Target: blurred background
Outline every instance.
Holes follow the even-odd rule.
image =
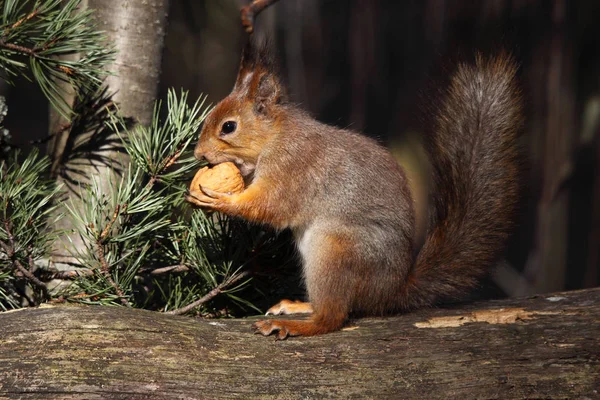
[[[518,222],[504,261],[499,266],[485,289],[485,296],[514,296],[599,286],[600,277],[600,2],[596,0],[435,0],[411,1],[357,0],[280,0],[257,17],[256,33],[257,38],[271,38],[293,101],[299,103],[321,121],[362,131],[386,144],[417,178],[427,175],[419,143],[429,121],[421,106],[436,102],[435,83],[444,81],[458,61],[470,58],[476,49],[490,55],[504,48],[513,53],[521,66],[520,73],[526,101],[527,125],[521,142],[525,158],[524,193]],[[171,0],[163,56],[159,97],[165,98],[167,89],[173,87],[189,90],[191,99],[205,92],[214,104],[227,95],[233,85],[245,36],[240,25],[239,10],[246,0]],[[17,145],[28,148],[47,135],[49,115],[47,102],[36,85],[19,80],[14,87],[0,84],[0,94],[5,95],[11,108],[5,123]]]

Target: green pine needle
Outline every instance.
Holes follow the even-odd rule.
[[[66,82],[72,86],[76,94],[92,91],[100,85],[107,74],[105,67],[113,61],[115,52],[114,48],[110,46],[103,33],[96,28],[92,10],[80,10],[80,0],[68,0],[65,5],[61,0],[52,0],[29,2],[18,0],[5,0],[0,2],[2,23],[0,27],[0,69],[4,72],[3,77],[10,83],[15,76],[22,76],[37,82],[44,94],[55,109],[68,119],[73,110],[64,98],[59,83]]]
[[[39,293],[40,288],[31,279],[24,275],[20,267],[34,274],[37,267],[34,262],[47,254],[52,243],[60,232],[53,230],[53,224],[60,215],[51,218],[56,208],[52,201],[58,194],[60,189],[54,181],[46,181],[43,177],[50,164],[48,158],[40,157],[35,149],[21,163],[18,152],[14,154],[9,159],[0,163],[0,308],[14,308],[18,303],[18,286],[23,283],[35,293]],[[42,298],[35,298],[33,302],[40,302]]]

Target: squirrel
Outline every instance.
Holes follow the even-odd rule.
[[[512,57],[504,52],[492,58],[477,54],[473,63],[458,63],[433,117],[434,130],[425,145],[432,165],[433,187],[425,242],[419,250],[415,249],[415,206],[406,174],[389,152],[374,140],[355,132],[320,123],[289,100],[273,59],[267,50],[251,44],[246,46],[233,90],[205,119],[194,154],[212,165],[230,161],[237,165],[248,185],[241,193],[227,194],[206,189],[186,195],[186,200],[198,206],[270,226],[278,230],[291,229],[303,266],[302,270],[309,303],[285,300],[270,308],[267,314],[310,313],[306,320],[268,319],[253,324],[254,332],[267,336],[273,334],[279,339],[324,334],[341,329],[350,316],[377,316],[408,311],[462,296],[471,289],[500,256],[512,226],[519,195],[519,157],[516,142],[523,124],[521,93],[516,77],[517,67]]]

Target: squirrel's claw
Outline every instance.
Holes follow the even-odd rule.
[[[276,334],[276,340],[284,340],[291,335],[286,326],[280,323],[276,320],[263,320],[257,322],[252,325],[252,330],[253,328],[255,334],[261,334],[264,336],[268,336],[274,333]]]
[[[208,196],[201,192],[197,191],[193,191],[185,194],[185,200],[197,206],[205,208],[209,208],[214,209],[216,205],[216,200]]]
[[[207,188],[203,186],[200,186],[201,192],[203,193],[210,198],[215,199],[222,199],[222,198],[230,196],[230,194],[228,193],[224,193],[215,191]]]

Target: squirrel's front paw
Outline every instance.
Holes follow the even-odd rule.
[[[211,198],[203,193],[199,191],[192,191],[194,192],[189,192],[185,194],[185,200],[197,206],[205,208],[211,208],[211,209],[215,208],[216,203],[215,199]]]
[[[212,190],[201,187],[201,190],[188,191],[185,196],[185,200],[191,203],[200,207],[212,209],[217,211],[221,211],[222,206],[230,195],[229,194],[216,192]]]
[[[286,326],[285,327],[284,321],[274,320],[263,320],[257,322],[252,325],[252,329],[254,330],[256,334],[261,334],[265,336],[268,336],[274,333],[276,334],[276,340],[283,340],[292,335]]]

